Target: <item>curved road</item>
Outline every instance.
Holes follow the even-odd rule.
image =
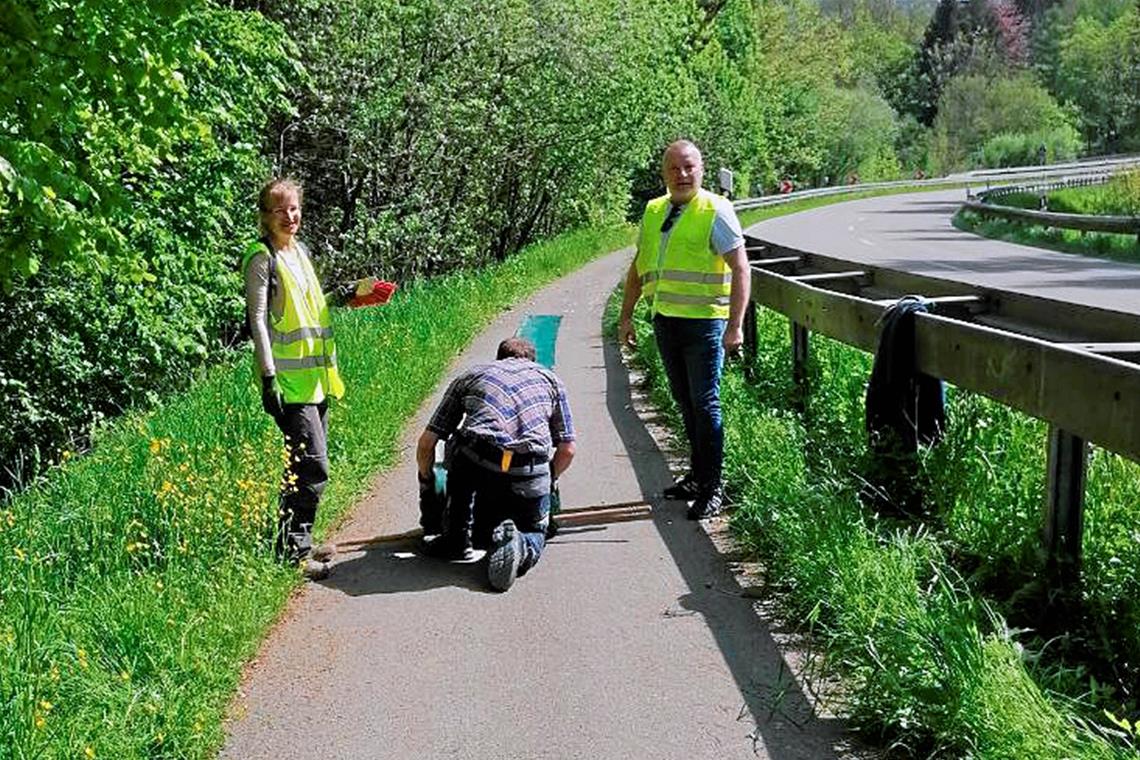
[[[996,290],[1002,290],[1140,315],[1140,267],[1089,257],[1055,252],[985,238],[956,229],[950,222],[965,196],[965,190],[953,190],[878,197],[837,204],[774,219],[751,226],[746,232],[759,238],[802,251],[932,277],[947,279]]]

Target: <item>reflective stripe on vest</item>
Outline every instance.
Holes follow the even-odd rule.
[[[282,296],[282,313],[280,317],[270,314],[271,351],[279,385],[286,403],[319,403],[329,396],[340,398],[345,391],[337,365],[336,347],[331,324],[331,316],[318,279],[304,250],[299,243],[291,250],[278,251],[276,277]],[[284,260],[292,256],[292,267]],[[258,241],[258,252],[265,249]],[[247,262],[252,256],[247,253]]]
[[[331,328],[325,327],[319,327],[313,328],[307,327],[303,327],[287,332],[279,332],[276,328],[271,326],[270,329],[270,337],[273,342],[286,344],[305,339],[319,338],[324,339],[333,337]]]
[[[299,370],[321,367],[336,367],[336,357],[335,353],[329,356],[320,355],[303,357],[299,359],[280,358],[275,360],[275,366],[278,372],[284,371]]]
[[[690,282],[708,284],[731,284],[731,272],[723,273],[709,273],[691,272],[680,270],[666,270],[659,273],[654,271],[648,272],[641,277],[642,285],[662,279],[667,279],[682,282]]]
[[[732,273],[726,261],[711,248],[712,227],[716,217],[716,208],[713,194],[700,190],[677,217],[663,249],[660,229],[669,208],[668,195],[659,197],[648,203],[643,217],[636,261],[637,274],[642,285],[642,294],[650,303],[652,313],[668,316],[695,318],[728,318]]]

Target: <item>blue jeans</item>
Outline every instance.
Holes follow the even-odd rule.
[[[672,395],[680,410],[690,448],[691,468],[694,480],[704,492],[721,484],[724,440],[719,387],[724,355],[722,340],[728,320],[682,318],[657,315],[654,319],[654,333]]]
[[[504,520],[511,518],[523,539],[525,553],[518,570],[520,576],[536,564],[544,548],[550,505],[550,487],[549,466],[545,464],[534,474],[495,471],[473,460],[461,450],[457,450],[448,462],[447,503],[443,519],[445,536],[456,542],[469,540],[477,548],[489,548],[491,531]]]

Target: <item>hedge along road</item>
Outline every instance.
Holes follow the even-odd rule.
[[[955,228],[951,220],[965,198],[965,190],[954,190],[877,197],[843,203],[768,220],[749,227],[748,233],[775,244],[854,262],[993,289],[1031,295],[1056,301],[1091,306],[1131,314],[1139,314],[1140,267],[1091,257],[1056,252],[985,238]]]
[[[853,757],[840,722],[816,716],[774,642],[772,625],[758,617],[701,525],[684,520],[684,503],[659,500],[670,476],[665,457],[632,407],[628,378],[615,343],[602,337],[603,307],[633,254],[628,249],[600,259],[505,313],[456,360],[451,376],[474,363],[491,360],[499,340],[514,333],[529,315],[561,315],[553,367],[567,386],[579,440],[576,461],[560,482],[564,508],[645,500],[654,504],[653,520],[564,530],[550,545],[537,566],[503,595],[486,591],[483,564],[446,564],[390,547],[340,554],[327,581],[304,587],[262,647],[235,700],[222,757],[235,759],[291,757],[380,758],[628,758],[821,760]],[[447,381],[406,430],[400,464],[378,478],[372,491],[337,535],[337,540],[400,532],[418,524],[413,445]]]

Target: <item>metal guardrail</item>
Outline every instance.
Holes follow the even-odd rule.
[[[1067,588],[1079,578],[1086,461],[1089,441],[1140,462],[1140,363],[1140,316],[1072,304],[1009,292],[984,289],[944,279],[927,277],[795,250],[751,237],[747,244],[752,264],[752,301],[746,323],[746,351],[756,351],[755,308],[758,304],[776,310],[790,319],[794,377],[802,395],[808,393],[806,368],[811,330],[867,351],[874,351],[878,342],[878,321],[886,307],[904,294],[920,293],[927,297],[935,313],[917,315],[915,347],[919,370],[1027,413],[1050,423],[1047,496],[1042,533],[1050,583]]]
[[[1053,191],[1081,187],[1100,186],[1108,183],[1114,175],[1110,172],[1106,172],[1067,178],[1059,181],[1037,183],[1027,185],[1023,184],[1005,185],[985,190],[975,194],[976,198],[984,203],[992,200],[1019,193],[1043,195]]]
[[[1045,210],[1047,192],[1057,190],[1106,184],[1113,175],[1109,173],[1098,173],[1071,178],[1056,182],[1025,185],[1018,184],[991,189],[978,194],[972,199],[968,198],[961,208],[992,218],[997,218],[1049,227],[1087,232],[1098,232],[1137,235],[1140,241],[1140,216],[1101,215],[1052,212]],[[1015,193],[1040,194],[1043,208],[1039,210],[1027,209],[1001,204],[998,199]]]
[[[987,216],[1028,223],[1049,227],[1082,231],[1140,235],[1140,216],[1106,216],[1038,211],[981,202],[971,200],[964,203],[962,208]]]
[[[741,211],[793,202],[800,199],[852,194],[883,189],[898,189],[912,187],[949,187],[978,184],[984,184],[988,190],[996,185],[1004,187],[1014,185],[1016,180],[1030,178],[1041,180],[1092,175],[1098,176],[1111,174],[1116,169],[1140,166],[1140,155],[1104,158],[1046,166],[1014,167],[1003,169],[971,171],[939,178],[903,180],[815,188],[778,195],[773,195],[741,199],[733,202],[736,210]]]

